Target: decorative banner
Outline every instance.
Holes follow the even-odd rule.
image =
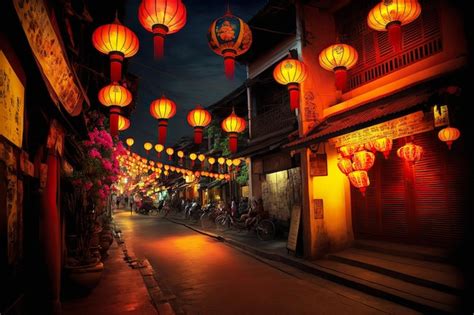
[[[0,135],[2,135],[18,147],[21,148],[22,143],[23,131],[24,97],[24,87],[8,61],[4,53],[0,49],[0,130]]]
[[[352,132],[344,135],[329,139],[328,141],[338,147],[355,144],[361,144],[376,140],[376,139],[386,137],[391,139],[395,139],[433,130],[433,115],[424,115],[423,111],[419,111],[414,113],[395,119]]]
[[[436,105],[433,107],[434,117],[434,125],[435,127],[439,127],[447,125],[449,125],[449,119],[448,106],[446,105]]]
[[[53,98],[59,100],[70,115],[76,116],[82,111],[82,93],[75,81],[75,77],[69,66],[59,38],[56,33],[50,19],[43,0],[31,0],[27,1],[17,0],[13,1],[17,13],[36,60],[44,76],[47,80],[54,93],[55,94]]]

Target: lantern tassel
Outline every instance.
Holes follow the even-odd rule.
[[[164,120],[159,120],[158,125],[158,143],[164,145],[166,141],[167,131],[167,127],[168,123],[167,121],[163,119]]]
[[[363,197],[365,197],[366,187],[360,187],[359,189]]]
[[[111,52],[109,56],[110,60],[110,78],[112,82],[117,82],[121,81],[122,77],[122,65],[124,57],[123,54],[116,52]]]
[[[203,139],[203,132],[202,128],[196,127],[194,129],[194,140],[195,144],[201,144]]]
[[[453,143],[453,141],[447,141],[446,143],[448,147],[449,150],[451,150],[451,147]]]
[[[392,22],[387,25],[386,28],[388,31],[389,41],[391,44],[395,52],[400,52],[402,47],[401,23],[399,22]]]
[[[168,31],[167,27],[163,25],[156,25],[153,27],[154,45],[154,55],[155,59],[160,59],[164,57],[164,43],[165,37]]]
[[[235,68],[235,54],[231,51],[225,51],[223,57],[224,55],[224,62],[225,74],[227,79],[231,80],[234,78]]]
[[[118,126],[119,114],[120,110],[117,108],[111,108],[110,111],[110,133],[113,139],[118,136]]]
[[[346,89],[347,75],[347,71],[345,67],[338,67],[334,69],[335,75],[335,85],[337,90],[342,91]]]
[[[290,99],[290,107],[291,111],[296,111],[294,110],[299,109],[300,97],[299,85],[296,83],[291,83],[287,85],[289,93]]]
[[[236,153],[237,151],[237,134],[233,133],[232,133],[230,134],[229,135],[229,149],[231,152],[232,153]]]

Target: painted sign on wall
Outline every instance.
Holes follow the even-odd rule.
[[[23,130],[24,96],[24,87],[10,64],[3,51],[0,50],[0,130],[0,134],[20,148],[22,144]]]
[[[27,1],[21,0],[14,0],[13,2],[23,28],[36,60],[43,74],[47,80],[54,93],[53,98],[57,99],[64,107],[70,115],[76,116],[81,112],[82,106],[82,94],[80,89],[76,83],[74,75],[70,68],[68,63],[60,41],[54,29],[43,1],[39,0],[31,0]]]

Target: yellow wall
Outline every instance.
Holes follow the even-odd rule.
[[[320,176],[312,177],[312,185],[313,189],[312,196],[315,199],[323,199],[324,216],[323,220],[325,237],[327,237],[328,247],[329,251],[331,251],[342,248],[348,245],[353,238],[351,219],[350,186],[348,179],[337,167],[337,159],[338,155],[335,148],[326,143],[326,150],[328,162],[328,176]]]

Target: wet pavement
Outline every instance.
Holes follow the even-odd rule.
[[[130,215],[130,211],[120,211],[115,214],[115,219],[121,228],[128,247],[132,249],[138,258],[147,258],[166,287],[177,297],[177,301],[186,314],[356,314],[403,313],[409,310],[355,294],[326,281],[289,268],[280,268],[253,257],[224,243],[159,217],[153,217],[136,214]]]

